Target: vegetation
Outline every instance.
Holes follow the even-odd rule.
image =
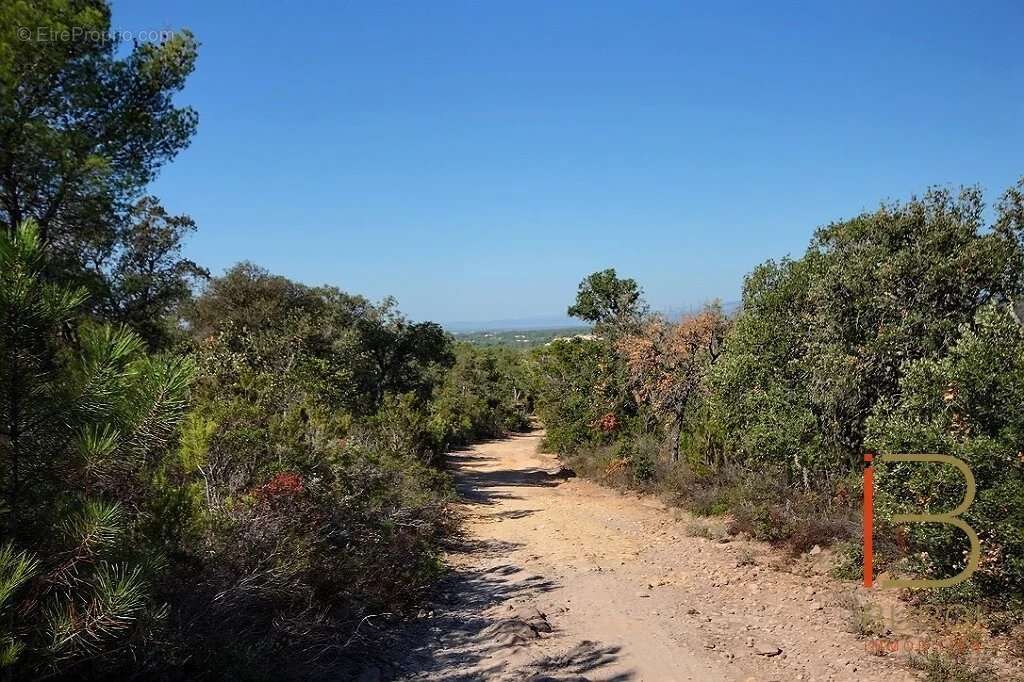
[[[528,381],[520,354],[514,351],[498,348],[476,348],[468,344],[457,344],[455,351],[455,361],[436,393],[431,408],[430,427],[441,452],[450,445],[466,444],[472,441],[502,435],[506,432],[527,430],[530,426],[531,402],[528,392]]]
[[[495,330],[489,330],[455,333],[455,338],[459,341],[482,347],[500,346],[512,349],[528,349],[547,344],[556,339],[590,334],[590,328],[582,326],[551,329]]]
[[[665,416],[664,430],[668,433],[671,463],[678,462],[681,430],[687,409],[701,398],[706,383],[701,378],[707,376],[721,354],[729,322],[722,314],[720,306],[710,306],[702,313],[674,324],[657,317],[648,320],[638,331],[621,337],[616,349],[624,358],[628,381],[638,404],[646,406],[653,414]]]
[[[594,334],[522,333],[529,354],[475,337],[460,343],[435,323],[409,321],[390,298],[377,302],[330,287],[309,287],[243,262],[217,278],[182,256],[182,241],[197,227],[189,217],[169,215],[146,191],[158,170],[188,144],[197,126],[196,112],[173,103],[194,67],[198,44],[187,30],[129,48],[109,39],[110,11],[105,0],[21,0],[0,6],[0,558],[0,667],[9,679],[181,678],[300,679],[343,676],[367,639],[365,624],[398,617],[415,607],[442,570],[440,551],[456,527],[442,454],[452,446],[527,428],[534,413],[546,424],[546,444],[587,474],[662,491],[704,515],[731,513],[729,529],[789,546],[794,552],[855,535],[862,452],[944,452],[968,462],[978,482],[978,497],[964,518],[981,536],[985,552],[975,581],[942,597],[1024,604],[1024,339],[1013,305],[1024,293],[1024,182],[1006,192],[988,226],[980,190],[937,191],[818,229],[804,257],[759,265],[745,280],[742,309],[730,318],[716,304],[680,321],[649,313],[639,284],[608,269],[585,277],[569,313],[592,327]],[[880,537],[878,561],[895,571],[945,577],[963,568],[964,540],[955,528],[931,524]],[[880,519],[913,509],[948,510],[964,491],[953,471],[903,464],[878,467]],[[959,671],[962,661],[927,660],[934,679],[984,679]],[[16,28],[68,32],[68,40],[25,39]]]
[[[912,667],[923,672],[925,682],[994,682],[1001,679],[995,670],[985,661],[974,658],[963,652],[948,654],[934,651],[912,657],[910,662]]]
[[[44,281],[45,262],[39,230],[34,223],[25,223],[15,231],[0,233],[0,298],[5,312],[0,327],[0,348],[4,369],[0,381],[4,402],[0,478],[5,493],[0,511],[5,539],[0,551],[0,606],[6,627],[0,643],[0,662],[27,675],[53,674],[102,655],[128,655],[166,613],[152,590],[165,559],[147,531],[155,495],[154,478],[161,453],[173,442],[195,366],[189,358],[147,356],[142,340],[127,328],[83,322],[75,328],[76,313],[85,298],[82,291]]]
[[[1024,579],[1021,508],[1024,501],[1024,425],[1021,421],[1022,327],[1011,306],[1024,292],[1024,180],[1001,197],[993,224],[985,226],[981,191],[971,188],[956,196],[941,190],[819,229],[802,259],[763,263],[746,278],[740,311],[730,320],[715,306],[676,323],[648,313],[638,286],[608,270],[586,277],[570,312],[596,325],[600,338],[556,342],[532,353],[535,406],[547,428],[547,446],[571,458],[580,471],[626,484],[657,488],[701,514],[732,513],[731,530],[789,546],[793,552],[856,535],[862,452],[949,452],[967,462],[975,473],[979,493],[965,520],[977,530],[985,547],[981,569],[968,588],[947,595],[953,599],[1000,597],[1004,605],[1022,602]],[[881,534],[876,561],[890,569],[930,577],[954,575],[964,567],[965,537],[951,525],[919,524]],[[942,466],[879,465],[880,530],[893,513],[952,510],[965,491],[959,474]]]
[[[192,108],[175,106],[172,96],[182,89],[195,64],[198,43],[189,31],[170,33],[159,43],[140,43],[120,59],[122,44],[110,38],[110,8],[105,0],[34,0],[4,3],[0,10],[0,169],[0,227],[10,232],[28,218],[37,222],[40,240],[47,245],[49,274],[89,292],[88,310],[105,319],[132,324],[151,346],[165,347],[174,327],[165,318],[174,304],[182,299],[205,270],[179,256],[178,246],[193,226],[187,217],[168,216],[155,198],[143,195],[146,187],[164,164],[188,145],[199,120]],[[65,31],[68,39],[51,39]],[[17,33],[30,26],[27,36]]]
[[[378,303],[328,287],[308,287],[243,262],[216,279],[181,255],[182,240],[196,227],[189,217],[170,215],[144,190],[158,169],[186,145],[196,126],[196,114],[171,102],[193,67],[197,44],[188,31],[170,35],[160,44],[140,43],[124,54],[114,41],[89,38],[109,33],[110,11],[102,0],[9,2],[0,9],[0,386],[0,665],[7,679],[137,677],[263,679],[343,678],[371,640],[372,627],[414,608],[441,571],[440,550],[456,524],[447,503],[452,493],[440,456],[451,445],[527,427],[531,406],[518,353],[458,344],[435,323],[409,321],[390,298]],[[33,41],[15,37],[19,25],[69,31],[70,40]]]
[[[956,343],[939,358],[921,359],[907,364],[898,394],[879,405],[868,422],[868,446],[886,452],[924,451],[950,454],[966,462],[975,477],[978,494],[963,518],[978,533],[983,549],[980,568],[959,596],[977,599],[995,595],[1005,604],[1009,595],[1024,595],[1024,494],[1024,330],[1008,306],[990,304],[979,310],[972,324],[963,325]],[[910,504],[936,512],[947,511],[964,497],[965,487],[961,475],[948,467],[889,463],[879,470],[879,507],[888,513],[909,513]],[[935,575],[952,575],[964,569],[966,538],[931,524],[912,524],[905,531],[913,543],[928,553],[925,570]]]
[[[454,525],[446,504],[451,488],[437,458],[448,445],[527,427],[528,404],[514,353],[458,346],[434,325],[409,323],[389,301],[378,305],[327,287],[309,288],[244,264],[215,279],[184,315],[191,337],[177,353],[150,355],[139,335],[122,326],[99,325],[79,314],[87,294],[46,280],[45,248],[32,223],[0,236],[0,297],[7,312],[0,329],[5,407],[2,436],[5,544],[0,549],[0,603],[5,621],[3,664],[20,675],[102,676],[119,666],[128,671],[160,670],[166,675],[230,674],[246,677],[303,677],[337,670],[358,648],[341,647],[367,618],[397,616],[416,603],[440,571],[439,547]]]

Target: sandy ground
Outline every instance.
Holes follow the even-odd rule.
[[[538,453],[540,431],[476,446],[451,455],[467,519],[467,541],[448,558],[452,568],[436,604],[422,612],[412,635],[396,645],[400,679],[433,680],[907,680],[915,678],[894,660],[869,653],[865,640],[846,631],[850,611],[842,604],[857,587],[828,578],[823,556],[808,557],[781,570],[778,556],[759,543],[691,537],[692,518],[649,497],[624,494],[581,479],[550,474],[560,466],[554,456]]]

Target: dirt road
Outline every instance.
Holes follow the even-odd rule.
[[[421,614],[419,632],[402,661],[403,678],[438,680],[901,680],[914,679],[892,660],[868,653],[865,641],[845,631],[850,611],[840,604],[856,588],[827,578],[822,555],[805,558],[784,570],[772,566],[779,558],[762,544],[691,536],[693,519],[652,499],[625,494],[580,479],[549,475],[559,467],[555,457],[538,453],[540,432],[479,445],[451,455],[467,515],[468,536],[461,550],[448,558],[453,568],[438,603]]]

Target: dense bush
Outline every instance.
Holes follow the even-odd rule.
[[[886,452],[942,452],[962,458],[975,470],[979,493],[966,518],[983,538],[983,566],[972,586],[973,593],[1020,592],[1024,584],[1021,461],[1021,326],[1009,306],[1024,293],[1024,181],[1004,194],[991,225],[985,226],[981,192],[970,188],[955,196],[943,189],[818,229],[804,257],[761,264],[746,278],[741,306],[730,323],[703,326],[725,334],[720,352],[713,333],[706,345],[675,343],[700,321],[700,315],[673,324],[647,313],[636,284],[607,270],[584,279],[572,311],[599,326],[599,339],[550,344],[532,357],[537,410],[548,429],[547,446],[570,457],[582,472],[662,492],[701,513],[731,513],[733,530],[800,550],[856,534],[861,456],[867,446]],[[923,561],[899,564],[904,571],[947,577],[963,568],[965,540],[957,529],[933,523],[907,528],[911,546],[887,522],[891,514],[927,507],[940,511],[954,507],[963,491],[959,473],[946,467],[880,466],[879,555],[890,563],[909,549],[925,552]],[[652,455],[651,442],[666,444]]]
[[[189,320],[195,336],[193,352],[199,371],[179,450],[167,456],[162,473],[168,505],[180,513],[166,514],[161,536],[178,539],[166,598],[171,604],[171,646],[188,649],[195,670],[219,669],[221,673],[302,676],[331,673],[351,652],[337,644],[351,639],[366,618],[399,616],[419,599],[439,573],[441,542],[452,530],[447,476],[436,466],[438,456],[449,443],[524,426],[524,396],[515,394],[515,358],[463,348],[456,359],[451,340],[434,325],[409,323],[388,300],[380,306],[329,288],[309,288],[244,264],[215,279],[193,305]]]
[[[7,313],[0,322],[5,406],[0,477],[5,495],[0,511],[6,542],[0,549],[0,615],[11,624],[0,643],[0,663],[15,673],[96,676],[113,671],[180,677],[209,674],[249,680],[339,675],[365,642],[366,620],[396,618],[418,602],[441,570],[440,551],[455,522],[447,505],[452,489],[437,456],[450,444],[528,427],[528,400],[517,353],[459,347],[435,325],[409,323],[388,300],[379,306],[330,288],[309,288],[244,264],[215,279],[191,307],[186,322],[193,338],[177,356],[149,357],[139,336],[125,329],[75,321],[85,294],[45,280],[45,253],[33,226],[0,235],[0,298]]]
[[[809,311],[808,294],[809,267],[805,262],[785,260],[779,263],[770,261],[757,267],[745,280],[741,310],[727,339],[725,352],[709,377],[712,414],[728,444],[725,452],[733,463],[775,469],[792,482],[811,467],[822,469],[814,463],[823,456],[822,439],[808,386],[809,376],[804,360],[808,342]]]
[[[85,298],[83,292],[44,280],[46,264],[37,228],[29,222],[12,233],[0,232],[0,359],[0,393],[5,399],[0,434],[0,480],[4,494],[0,509],[4,540],[0,548],[0,616],[5,624],[0,640],[0,665],[19,678],[40,677],[70,671],[86,676],[97,658],[125,659],[145,646],[147,635],[167,614],[153,590],[166,558],[157,539],[147,532],[153,514],[154,476],[159,458],[173,442],[193,370],[189,359],[147,356],[141,338],[124,328],[74,322]]]
[[[1008,306],[989,306],[979,311],[974,325],[964,325],[957,343],[939,359],[921,359],[907,366],[898,396],[878,404],[868,424],[868,445],[881,452],[941,453],[955,456],[968,464],[976,480],[977,496],[963,518],[977,532],[982,544],[981,565],[971,584],[983,594],[1024,594],[1024,331]],[[936,464],[884,463],[878,465],[879,507],[886,513],[942,513],[960,504],[965,490],[962,475],[952,467]],[[909,524],[905,530],[917,551],[924,552],[924,565],[929,575],[950,576],[964,569],[966,540],[960,530],[944,524]]]
[[[531,358],[533,390],[536,410],[545,427],[545,446],[556,452],[572,453],[610,441],[623,427],[630,415],[631,401],[609,399],[607,387],[615,378],[614,359],[607,344],[602,340],[576,339],[557,339],[534,351]]]
[[[827,478],[856,466],[863,448],[864,423],[877,401],[895,395],[907,361],[937,357],[947,350],[984,302],[1013,299],[1024,289],[1024,251],[1021,246],[1021,211],[1018,188],[1006,193],[994,225],[985,229],[981,193],[971,188],[956,198],[944,190],[931,190],[921,199],[893,205],[818,230],[805,257],[797,261],[768,262],[746,280],[742,307],[722,361],[714,369],[715,407],[736,458],[776,469],[808,485],[812,477]]]
[[[464,444],[477,439],[500,436],[508,432],[523,431],[529,429],[531,408],[527,380],[520,352],[498,348],[479,348],[464,343],[458,345],[454,364],[437,390],[431,405],[430,428],[436,442],[443,448],[450,444]]]

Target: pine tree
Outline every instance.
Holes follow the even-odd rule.
[[[160,615],[161,610],[148,596],[148,582],[160,560],[134,537],[155,455],[175,436],[193,369],[187,360],[146,356],[142,340],[128,329],[75,321],[85,297],[81,291],[50,282],[43,276],[47,265],[37,227],[29,221],[11,233],[0,233],[0,422],[0,525],[5,531],[0,553],[0,666],[17,677],[23,672],[59,672],[110,648],[131,646],[131,635]]]

